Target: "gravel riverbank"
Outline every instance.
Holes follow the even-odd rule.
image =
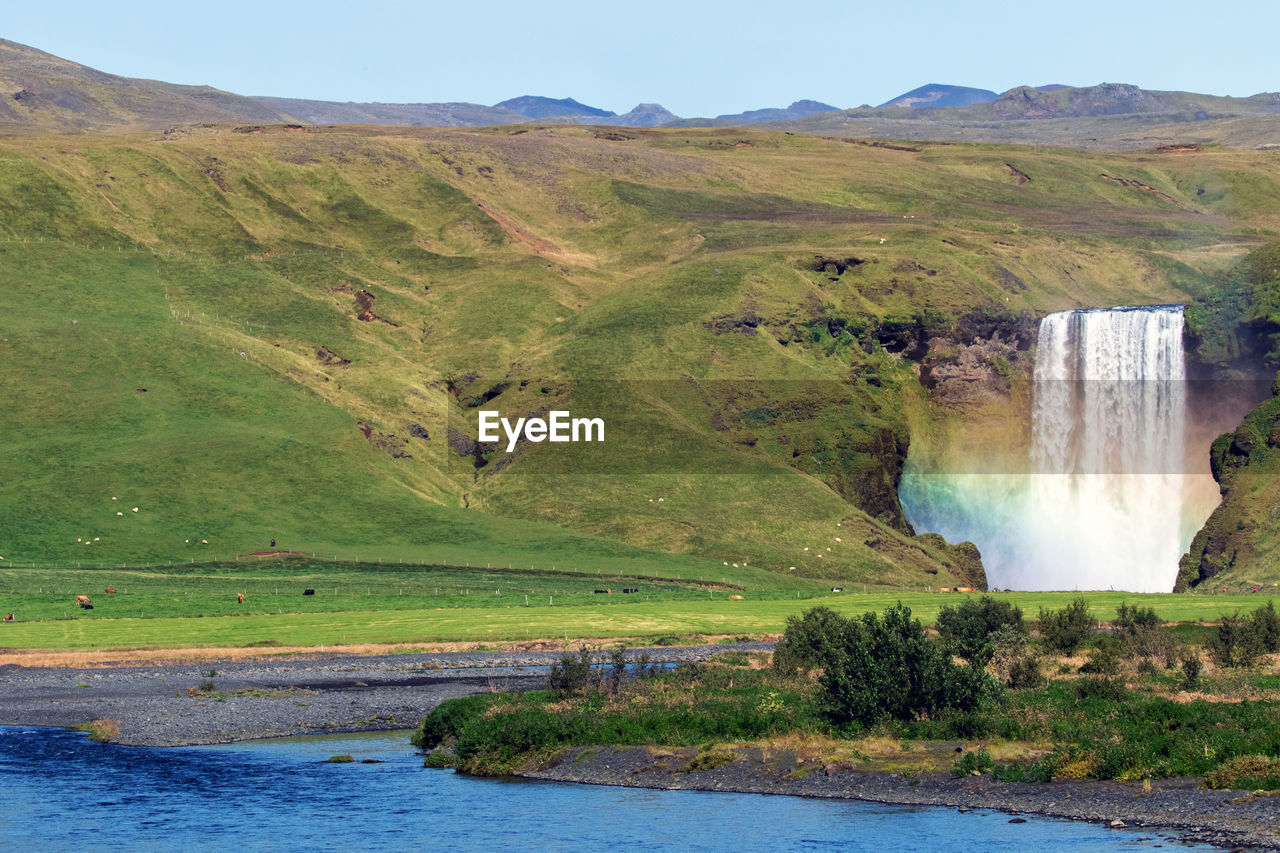
[[[537,689],[545,683],[545,667],[559,659],[560,651],[410,653],[378,655],[318,655],[202,660],[198,663],[144,663],[79,668],[0,665],[0,725],[76,726],[99,718],[119,721],[118,743],[147,746],[173,746],[232,742],[275,736],[410,728],[445,699],[493,691]],[[761,648],[757,643],[641,649],[657,662],[702,661],[725,650]]]
[[[1198,779],[1156,780],[1147,792],[1141,783],[1058,781],[1045,784],[994,782],[988,776],[955,778],[946,773],[907,778],[895,773],[867,772],[848,766],[798,767],[794,756],[784,751],[764,754],[759,748],[715,749],[736,754],[737,760],[715,769],[689,770],[700,750],[630,747],[601,749],[577,748],[563,752],[554,765],[519,774],[534,779],[638,787],[759,793],[975,809],[993,809],[1107,823],[1123,822],[1116,828],[1142,836],[1204,842],[1235,849],[1280,850],[1280,796],[1253,795],[1248,792],[1201,790]]]

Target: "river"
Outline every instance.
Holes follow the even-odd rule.
[[[403,732],[275,739],[222,746],[159,749],[91,743],[84,734],[49,728],[0,726],[0,847],[39,851],[125,850],[399,850],[403,849],[595,851],[658,850],[740,853],[820,850],[915,851],[1017,851],[1146,850],[1173,843],[1159,835],[1110,830],[1099,825],[1028,816],[1025,823],[1014,823],[1003,813],[744,794],[671,791],[473,778],[426,768]],[[353,763],[326,763],[332,755],[351,755]]]

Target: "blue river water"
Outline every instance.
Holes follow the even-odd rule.
[[[751,851],[1017,851],[1150,850],[1168,840],[1088,824],[1027,816],[1027,823],[1013,824],[999,812],[891,806],[760,795],[636,789],[472,778],[425,768],[403,732],[278,739],[224,746],[157,749],[91,743],[83,734],[48,728],[0,727],[0,848],[42,851],[123,850],[481,850],[614,851],[649,850],[747,853]],[[355,763],[325,763],[336,754],[351,754]]]

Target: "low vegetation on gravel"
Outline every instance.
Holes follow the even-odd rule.
[[[431,752],[427,763],[487,775],[544,765],[568,747],[614,745],[697,746],[723,764],[735,749],[775,751],[780,743],[817,761],[908,773],[988,774],[1001,781],[1046,781],[1063,778],[1135,780],[1186,776],[1203,777],[1210,788],[1280,789],[1280,636],[1274,604],[1226,617],[1215,627],[1167,625],[1152,608],[1122,603],[1111,622],[1099,630],[1084,599],[1042,613],[1033,632],[1019,609],[985,596],[943,609],[935,637],[902,605],[849,618],[819,606],[791,619],[775,654],[730,652],[705,663],[659,673],[644,665],[624,677],[625,655],[616,651],[609,667],[592,669],[584,653],[565,656],[551,673],[546,691],[475,696],[446,702],[422,721],[413,742]],[[1063,635],[1076,623],[1084,623],[1083,636],[1066,645]]]

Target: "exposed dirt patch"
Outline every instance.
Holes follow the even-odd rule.
[[[559,247],[552,243],[527,231],[508,218],[482,203],[478,203],[479,210],[488,216],[497,224],[513,239],[532,248],[538,253],[560,255],[562,253]]]
[[[1014,178],[1017,184],[1020,185],[1031,182],[1031,178],[1024,172],[1011,164],[1007,163],[1005,165],[1009,172]]]
[[[321,363],[328,366],[346,366],[351,364],[351,360],[343,358],[326,347],[322,346],[316,349],[315,357]]]
[[[1100,173],[1100,177],[1106,180],[1117,183],[1124,187],[1138,189],[1156,196],[1174,205],[1185,209],[1186,206],[1170,195],[1149,185],[1134,180],[1116,177],[1104,173]]]
[[[376,296],[365,289],[361,289],[355,293],[355,303],[357,314],[357,319],[364,322],[379,322],[394,327],[399,325],[374,313],[372,309]]]

